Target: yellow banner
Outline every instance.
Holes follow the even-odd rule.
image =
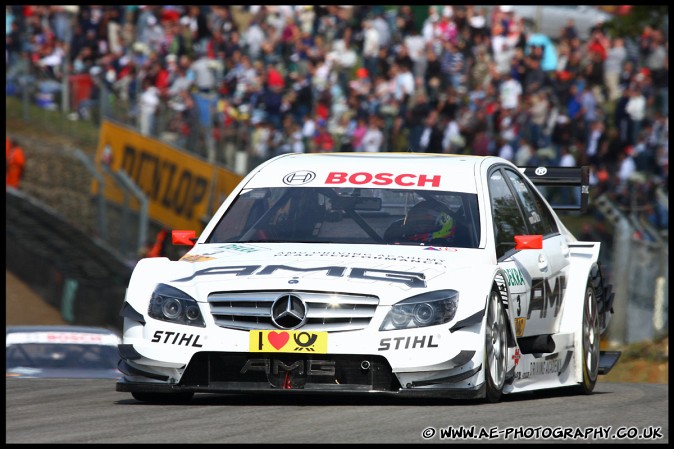
[[[106,164],[114,173],[123,170],[148,197],[148,213],[150,218],[170,229],[196,230],[199,235],[205,224],[202,220],[206,218],[217,209],[225,198],[240,181],[242,177],[229,170],[209,163],[199,156],[188,153],[149,137],[143,136],[128,128],[105,120],[101,128],[96,160],[96,164]],[[106,176],[104,195],[107,199],[120,205],[124,203],[124,190],[110,176]],[[92,191],[96,194],[98,187],[98,182],[93,182]]]
[[[286,331],[253,330],[249,332],[250,340],[250,352],[271,352],[327,354],[327,344],[328,332]]]

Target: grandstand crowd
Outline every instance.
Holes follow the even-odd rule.
[[[60,82],[63,76],[87,74],[125,105],[141,133],[159,137],[158,112],[170,110],[178,144],[188,139],[203,98],[214,99],[217,113],[209,116],[214,129],[245,129],[247,134],[248,169],[283,152],[408,151],[502,156],[518,165],[591,166],[591,182],[598,192],[608,192],[619,205],[643,204],[642,216],[658,229],[668,228],[668,211],[653,200],[657,189],[668,191],[668,41],[664,31],[646,25],[638,37],[611,36],[600,23],[591,29],[587,39],[582,39],[572,20],[560,24],[559,37],[541,40],[510,7],[431,6],[421,21],[409,7],[314,5],[302,6],[10,5],[6,7],[6,56],[8,81],[29,70],[44,79]],[[96,102],[102,90],[94,88],[79,110],[78,118],[84,118],[87,103]],[[232,165],[235,148],[230,148],[225,160]]]

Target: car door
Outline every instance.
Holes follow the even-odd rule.
[[[541,269],[547,267],[547,260],[543,249],[536,249],[516,250],[514,236],[530,234],[523,211],[517,196],[513,190],[512,183],[501,167],[488,172],[488,184],[492,214],[497,262],[505,275],[510,294],[508,308],[515,327],[517,337],[535,335],[532,330],[537,331],[541,329],[539,314],[533,314],[534,327],[530,326],[529,319],[529,310],[530,298],[534,298],[534,305],[539,298],[544,297],[544,282],[547,278],[546,271]]]
[[[566,240],[559,231],[551,211],[542,199],[539,192],[523,178],[522,173],[505,167],[504,172],[521,207],[529,234],[542,235],[543,248],[538,257],[537,267],[541,277],[532,279],[532,288],[529,300],[526,318],[527,322],[527,331],[524,335],[554,334],[558,332],[569,264],[570,253]],[[532,250],[522,250],[527,252]]]

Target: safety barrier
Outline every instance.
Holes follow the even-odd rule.
[[[119,257],[116,252],[103,241],[89,236],[72,225],[53,209],[21,191],[8,187],[6,191],[6,268],[32,287],[50,304],[60,310],[63,318],[71,324],[104,326],[121,330],[122,322],[119,313],[133,267]]]

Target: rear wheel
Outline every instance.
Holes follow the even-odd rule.
[[[190,401],[195,393],[190,392],[174,393],[159,393],[137,392],[131,392],[132,396],[137,400],[142,402],[165,403],[185,403]]]
[[[590,279],[586,288],[583,310],[582,333],[581,337],[582,343],[581,349],[582,353],[582,381],[578,389],[579,393],[584,394],[590,394],[593,390],[596,383],[598,372],[600,352],[599,317],[597,299],[594,288]]]
[[[497,291],[492,291],[489,298],[489,302],[487,310],[485,352],[486,398],[488,402],[498,402],[501,397],[504,384],[507,367],[507,333],[505,313],[500,300],[500,296]]]

